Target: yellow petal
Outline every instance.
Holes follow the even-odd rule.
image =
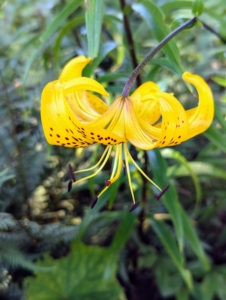
[[[135,110],[134,110],[132,101],[128,98],[126,98],[125,105],[124,113],[125,125],[125,132],[127,140],[136,147],[137,147],[144,150],[149,150],[155,148],[156,144],[155,140],[151,138],[151,136],[147,134],[140,124],[140,118],[136,115]],[[146,125],[150,127],[151,126],[146,123]],[[143,124],[145,123],[144,121]]]
[[[152,82],[146,82],[136,89],[132,95],[129,97],[132,99],[135,112],[141,119],[150,124],[154,124],[160,117],[160,111],[159,102],[155,100],[155,97],[151,96],[160,90],[159,86]]]
[[[108,106],[98,97],[97,96],[85,91],[76,91],[78,92],[71,93],[66,96],[66,99],[68,104],[74,113],[81,122],[85,123],[94,121],[100,117],[108,108]]]
[[[187,138],[188,139],[205,131],[211,124],[213,119],[214,113],[214,105],[212,93],[209,87],[206,83],[200,76],[192,74],[188,72],[185,72],[182,77],[184,80],[194,85],[197,90],[199,98],[199,100],[198,107],[188,111],[187,115],[188,115],[189,130]]]
[[[173,95],[168,93],[159,92],[155,94],[159,97],[160,103],[160,107],[162,116],[161,133],[158,143],[158,147],[172,146],[178,144],[182,142],[186,139],[188,132],[188,122],[186,112],[181,104]]]
[[[59,78],[60,81],[65,81],[70,80],[74,78],[81,77],[83,68],[92,60],[83,56],[79,56],[71,60],[67,63],[63,69]]]
[[[64,93],[66,94],[71,93],[77,91],[84,90],[88,90],[96,92],[105,96],[109,96],[107,92],[102,85],[93,79],[85,77],[77,77],[77,78],[69,80],[64,83]]]
[[[70,108],[65,98],[64,91],[65,82],[64,85],[58,81],[55,81],[48,84],[44,89],[42,94],[41,109],[41,115],[43,128],[46,139],[51,144],[57,145],[61,145],[67,147],[85,147],[89,145],[94,143],[98,143],[106,145],[112,145],[120,143],[124,141],[123,139],[116,135],[100,127],[93,127],[86,124],[81,123],[76,117],[73,112]]]

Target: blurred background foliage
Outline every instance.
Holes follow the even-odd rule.
[[[226,203],[225,199],[226,165],[226,125],[225,121],[226,101],[226,58],[226,6],[224,0],[206,0],[202,11],[203,1],[167,1],[163,0],[149,1],[72,0],[9,1],[0,1],[0,87],[0,295],[1,299],[55,300],[59,299],[113,299],[176,299],[180,300],[195,299],[226,299]],[[176,147],[145,152],[130,148],[139,165],[162,187],[170,183],[170,188],[160,200],[155,199],[155,189],[140,176],[137,171],[132,169],[133,183],[136,199],[142,201],[140,206],[130,214],[131,197],[124,175],[100,199],[94,209],[90,211],[90,202],[96,191],[100,190],[109,173],[110,165],[94,179],[74,186],[71,192],[67,194],[68,164],[72,164],[74,169],[87,167],[95,162],[103,149],[99,146],[92,146],[84,150],[55,147],[48,145],[44,138],[40,120],[40,95],[45,84],[57,78],[61,69],[68,60],[78,55],[91,56],[95,61],[84,70],[84,75],[93,77],[105,86],[111,97],[105,100],[110,103],[121,93],[126,80],[136,64],[166,35],[183,22],[193,17],[193,13],[201,15],[196,25],[182,32],[146,66],[140,77],[141,83],[151,79],[161,86],[162,90],[173,92],[186,108],[196,105],[196,99],[181,80],[181,73],[185,70],[199,74],[208,82],[213,92],[216,106],[214,122],[207,132]],[[132,34],[132,42],[128,35],[127,20]]]

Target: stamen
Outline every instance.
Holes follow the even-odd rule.
[[[91,205],[91,209],[93,209],[96,204],[98,200],[98,198],[96,195],[92,200],[90,207]]]
[[[127,154],[131,160],[134,165],[147,180],[152,184],[159,190],[162,191],[162,189],[149,178],[138,165],[134,160],[131,155],[128,149],[126,143],[125,145],[125,149],[127,153]]]
[[[111,185],[111,181],[110,180],[106,180],[105,183],[105,184],[107,187]]]
[[[159,194],[155,196],[156,200],[159,200],[166,191],[168,190],[169,186],[168,184],[166,187],[162,189],[162,190]]]
[[[70,192],[72,188],[73,180],[70,180],[68,183],[68,192]]]
[[[126,175],[126,171],[125,160],[123,160],[123,173],[125,177]]]
[[[69,168],[69,172],[72,180],[75,182],[76,180],[73,168],[72,168],[71,164],[68,165]]]
[[[85,172],[91,171],[92,170],[96,168],[103,160],[105,156],[108,151],[110,152],[110,151],[109,149],[113,147],[111,146],[107,146],[98,162],[96,163],[97,164],[89,168],[81,170],[75,171],[74,174]]]
[[[128,211],[131,212],[137,208],[140,204],[140,201],[137,202],[131,206],[130,210]]]
[[[121,144],[116,146],[116,150],[114,163],[112,173],[110,179],[111,180],[106,180],[105,183],[106,187],[98,194],[98,198],[108,189],[110,185],[118,179],[120,175],[122,164],[122,146]],[[117,172],[116,172],[116,168],[117,168]],[[115,175],[115,171],[116,173]]]
[[[106,163],[109,158],[111,152],[112,146],[109,146],[108,151],[105,157],[103,162],[99,168],[98,167],[97,171],[92,174],[80,179],[75,182],[78,183],[82,181],[86,180],[95,176],[102,170]],[[99,160],[103,160],[102,158]],[[99,165],[99,164],[100,163],[96,164]],[[82,171],[84,171],[83,169]]]
[[[118,153],[115,159],[114,166],[117,166],[117,171],[115,175],[113,174],[115,173],[115,169],[113,170],[111,175],[110,182],[111,184],[116,181],[119,177],[121,172],[122,166],[122,145],[120,144],[121,145],[117,145],[117,149],[119,151],[117,151]]]
[[[128,156],[127,158],[128,152],[128,150],[126,146],[126,143],[124,143],[124,152],[125,162],[128,178],[129,187],[130,189],[134,205],[135,203],[135,199],[132,187],[132,185],[130,173],[128,161]]]

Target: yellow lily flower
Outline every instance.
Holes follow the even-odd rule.
[[[82,69],[90,62],[89,58],[81,56],[71,60],[64,68],[58,80],[48,83],[42,92],[41,109],[41,116],[44,133],[48,142],[53,145],[76,148],[88,146],[95,143],[102,144],[107,146],[97,164],[90,168],[74,172],[78,173],[91,171],[97,169],[94,173],[73,183],[74,184],[94,176],[102,170],[111,155],[113,148],[115,148],[114,164],[110,178],[105,183],[105,187],[95,200],[99,198],[108,187],[119,178],[122,168],[126,168],[132,197],[135,204],[129,168],[129,162],[133,163],[144,177],[161,191],[159,187],[142,171],[129,152],[127,143],[129,142],[136,147],[145,150],[177,145],[186,140],[205,131],[210,125],[213,119],[214,109],[213,98],[210,88],[200,76],[185,72],[182,77],[185,81],[194,85],[197,90],[199,98],[198,106],[186,111],[178,100],[170,93],[161,92],[159,86],[152,82],[146,82],[136,89],[130,97],[119,96],[109,108],[98,96],[91,93],[90,91],[98,93],[104,96],[109,95],[100,83],[90,78],[82,77]],[[72,180],[69,185],[72,186]]]

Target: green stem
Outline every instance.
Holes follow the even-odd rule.
[[[188,27],[192,25],[197,21],[197,17],[194,17],[194,18],[184,23],[180,26],[177,28],[166,37],[150,52],[140,64],[136,67],[127,81],[123,89],[122,94],[123,97],[128,97],[130,90],[133,84],[137,77],[143,69],[146,64],[148,63],[151,58],[153,58],[156,53],[161,49],[162,49],[165,44],[166,44],[174,37],[183,30]]]

